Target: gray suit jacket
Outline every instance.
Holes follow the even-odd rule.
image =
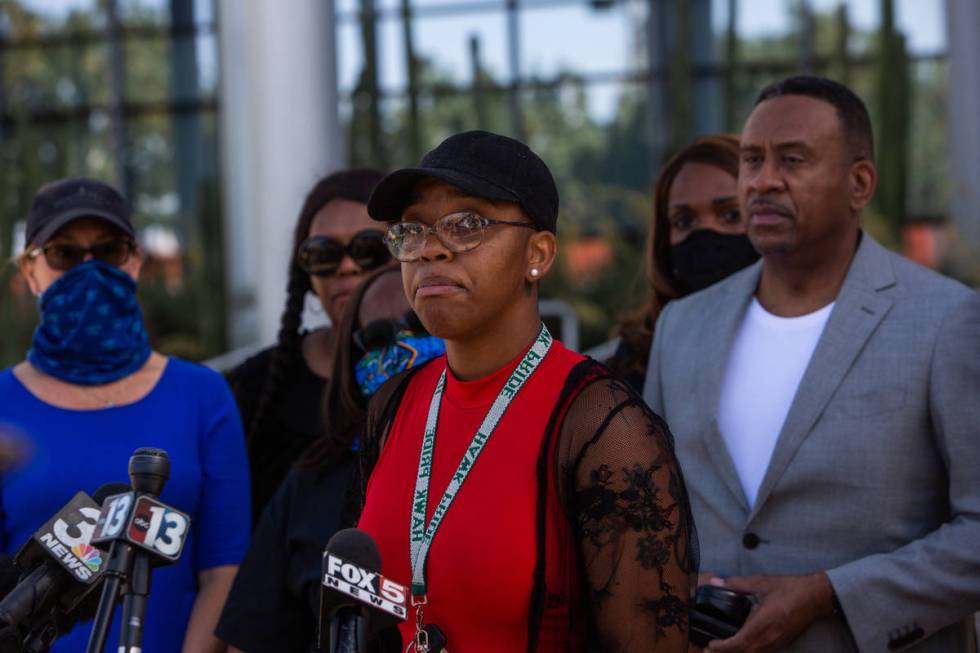
[[[838,618],[814,623],[787,651],[812,653],[902,650],[945,653],[976,650],[969,615],[980,608],[980,295],[967,287],[896,256],[865,234],[788,413],[753,508],[749,508],[716,420],[722,378],[733,338],[758,285],[761,262],[701,292],[667,305],[657,323],[644,394],[646,401],[670,424],[690,495],[702,550],[702,569],[723,575],[802,574],[827,571],[852,631]]]

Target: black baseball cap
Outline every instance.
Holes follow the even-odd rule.
[[[93,179],[78,177],[58,180],[44,185],[38,191],[34,198],[26,226],[26,242],[31,245],[43,245],[61,228],[73,220],[91,217],[103,219],[135,238],[135,233],[131,224],[129,207],[122,195],[110,185]]]
[[[515,139],[485,131],[475,130],[452,135],[424,156],[419,167],[399,169],[385,176],[374,189],[368,201],[368,212],[375,220],[391,222],[398,221],[406,207],[410,205],[414,188],[424,178],[437,178],[475,197],[514,202],[519,204],[538,229],[555,232],[559,205],[558,191],[550,171],[542,159],[525,144]]]

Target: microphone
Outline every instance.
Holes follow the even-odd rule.
[[[402,641],[396,625],[407,619],[407,587],[380,575],[381,558],[374,540],[368,533],[356,528],[349,528],[337,532],[329,541],[323,555],[323,576],[321,589],[318,646],[333,653],[366,653],[370,642],[377,651],[400,651]]]
[[[147,601],[150,591],[150,567],[171,564],[179,559],[185,543],[190,520],[188,515],[159,501],[156,497],[169,479],[170,463],[167,451],[155,448],[138,448],[129,460],[129,474],[132,484],[131,491],[108,497],[98,517],[92,542],[110,546],[106,571],[107,579],[104,585],[87,649],[88,653],[102,652],[112,618],[112,608],[124,582],[126,583],[123,607],[119,653],[139,653],[142,649],[143,628]]]
[[[105,569],[106,551],[90,545],[90,541],[101,504],[106,497],[128,487],[123,483],[101,485],[92,498],[80,491],[22,546],[3,572],[8,579],[16,568],[22,575],[0,602],[0,625],[16,630],[19,638],[46,640],[46,646],[58,636],[67,632],[75,623],[88,617],[83,610],[76,609],[98,584]]]
[[[123,542],[137,547],[149,554],[152,562],[157,566],[176,562],[180,557],[187,535],[190,519],[187,514],[163,503],[156,498],[169,478],[169,458],[163,449],[141,448],[136,450],[130,460],[129,471],[133,489],[126,487],[127,492],[107,497],[97,520],[92,543],[110,545],[116,542]]]

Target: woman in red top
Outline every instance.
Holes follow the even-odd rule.
[[[365,441],[365,460],[372,469],[360,524],[378,543],[385,576],[412,587],[412,610],[400,634],[422,651],[421,625],[436,625],[446,637],[449,651],[581,651],[596,645],[604,651],[686,651],[687,602],[696,571],[696,545],[686,493],[667,427],[626,385],[597,363],[572,352],[551,338],[537,311],[537,282],[548,273],[556,257],[557,190],[545,163],[521,142],[486,132],[469,132],[452,136],[424,158],[421,167],[393,172],[378,185],[368,203],[373,218],[391,222],[386,238],[393,255],[402,263],[403,284],[410,303],[429,332],[445,339],[447,354],[385,385],[372,402]]]

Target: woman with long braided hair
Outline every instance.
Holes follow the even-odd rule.
[[[251,468],[254,523],[295,460],[321,432],[321,403],[335,352],[335,329],[327,328],[306,332],[302,330],[302,314],[308,292],[314,293],[331,323],[337,324],[353,291],[368,272],[389,264],[390,256],[383,241],[383,233],[367,214],[365,201],[382,175],[376,170],[362,169],[338,172],[320,179],[307,196],[296,223],[290,259],[286,303],[282,316],[276,345],[259,352],[230,373],[229,380],[239,405],[246,434]]]

